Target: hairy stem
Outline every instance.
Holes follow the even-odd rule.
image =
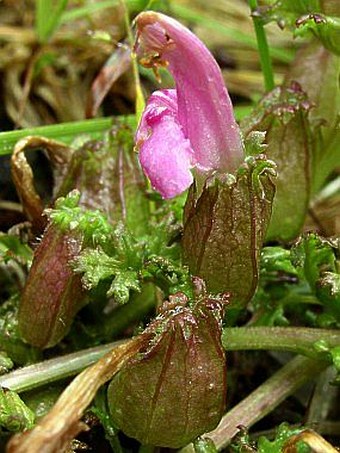
[[[304,384],[318,375],[321,371],[327,367],[327,362],[313,360],[299,356],[292,360],[261,385],[247,397],[225,414],[217,428],[206,435],[209,438],[214,442],[217,449],[220,450],[226,447],[231,441],[234,436],[238,433],[240,424],[248,428],[268,414],[280,404],[284,400]],[[192,445],[190,445],[181,450],[182,453],[189,453],[193,451]]]

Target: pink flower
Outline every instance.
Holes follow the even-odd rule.
[[[198,38],[185,27],[175,20],[165,15],[151,11],[142,13],[136,18],[137,30],[136,53],[147,66],[167,65],[176,83],[176,89],[160,90],[152,94],[144,111],[136,135],[137,146],[140,151],[140,162],[153,187],[165,198],[171,198],[181,193],[189,187],[193,181],[192,169],[199,173],[208,174],[214,171],[225,172],[234,172],[243,160],[244,155],[241,135],[233,114],[232,105],[219,67],[210,52]]]

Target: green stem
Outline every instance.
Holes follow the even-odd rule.
[[[275,86],[272,66],[266,34],[264,28],[262,18],[253,16],[253,20],[255,32],[257,40],[259,54],[260,58],[260,62],[264,78],[265,88],[267,92],[272,90]],[[254,12],[257,8],[257,0],[249,0],[249,4],[252,12]]]
[[[285,365],[276,373],[266,381],[225,415],[216,429],[207,435],[215,444],[218,450],[226,447],[234,436],[239,432],[239,426],[242,425],[248,428],[267,415],[289,396],[295,393],[297,389],[316,376],[327,367],[327,362],[317,361],[298,356]]]
[[[229,351],[236,350],[267,350],[288,351],[316,359],[323,359],[327,358],[323,349],[318,348],[318,344],[324,343],[326,349],[340,345],[340,330],[332,330],[308,328],[278,327],[245,327],[243,328],[224,328],[222,336],[222,343],[224,348]]]
[[[0,155],[10,154],[17,141],[25,137],[32,135],[36,136],[38,135],[53,139],[60,140],[68,144],[79,134],[89,134],[93,138],[100,138],[103,133],[110,128],[115,121],[119,121],[127,123],[133,128],[135,125],[135,116],[127,116],[125,117],[110,117],[97,119],[93,119],[75,122],[62,123],[54,125],[42,126],[20,130],[4,132],[0,133]]]
[[[139,73],[137,59],[136,54],[132,51],[131,55],[133,74],[135,82],[136,96],[136,112],[137,122],[139,122],[143,111],[145,107],[145,102],[144,97],[141,86]],[[131,48],[133,49],[134,43],[134,38],[131,30],[129,12],[126,4],[126,0],[120,0],[120,3],[123,9],[124,13],[124,18],[125,26]]]
[[[242,328],[225,328],[222,335],[222,344],[227,351],[244,350],[273,350],[288,351],[320,359],[328,358],[328,354],[317,349],[317,343],[322,341],[326,347],[332,348],[340,344],[340,331],[308,328],[253,327],[246,327]],[[20,369],[0,377],[0,386],[6,387],[19,393],[31,389],[74,375],[78,373],[101,358],[104,354],[122,342],[114,342],[52,359]]]
[[[104,355],[112,349],[123,343],[123,340],[112,343],[80,351],[60,357],[48,360],[22,368],[3,376],[0,376],[0,387],[8,388],[19,393],[25,391],[30,390],[61,379],[75,375],[87,367],[98,361]]]
[[[298,356],[292,360],[283,367],[254,391],[224,415],[216,429],[206,435],[213,441],[217,449],[221,450],[230,444],[231,440],[239,431],[240,425],[249,428],[276,408],[279,404],[303,385],[314,377],[327,367],[327,362],[317,361]],[[182,453],[193,453],[194,451],[191,443],[179,451]]]

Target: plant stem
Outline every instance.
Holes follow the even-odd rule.
[[[222,344],[227,351],[244,350],[277,350],[294,352],[314,358],[325,359],[325,353],[320,351],[315,346],[317,342],[324,341],[326,346],[330,348],[340,344],[340,331],[308,328],[253,327],[246,327],[242,328],[225,328],[222,335]],[[28,390],[74,375],[95,362],[111,349],[116,347],[126,340],[124,340],[76,352],[22,368],[0,377],[0,386],[8,388],[19,393]]]
[[[17,453],[41,453],[39,452],[51,453],[65,450],[71,440],[81,431],[89,429],[86,425],[80,421],[85,410],[91,402],[100,387],[117,373],[128,359],[134,355],[143,347],[147,344],[150,339],[150,335],[146,334],[142,334],[133,338],[111,350],[96,363],[79,374],[63,392],[56,403],[48,414],[41,419],[33,429],[34,430],[13,437],[8,444],[8,450]]]
[[[136,113],[137,121],[138,123],[140,119],[145,106],[145,102],[144,97],[141,86],[139,73],[137,59],[136,54],[132,51],[131,54],[133,73],[135,83],[136,97],[136,105],[135,109]],[[123,9],[124,13],[124,18],[125,26],[129,42],[132,50],[133,49],[134,44],[134,38],[131,31],[130,22],[129,12],[126,4],[126,0],[120,0],[120,3]]]
[[[112,349],[117,347],[126,341],[119,341],[112,343],[80,351],[60,357],[48,360],[22,368],[3,376],[0,376],[0,387],[8,388],[19,393],[36,388],[49,383],[74,375],[78,373],[85,368],[91,365]]]
[[[248,428],[275,409],[281,402],[293,393],[304,384],[318,375],[321,371],[327,367],[327,362],[313,360],[300,356],[293,359],[237,405],[227,412],[216,429],[206,435],[214,442],[218,450],[225,448],[239,431],[240,424]],[[183,453],[188,453],[193,451],[191,444],[180,451]]]
[[[222,335],[222,343],[224,348],[229,351],[236,350],[265,350],[288,351],[304,355],[311,358],[318,359],[327,359],[326,354],[317,347],[320,342],[324,342],[326,349],[340,344],[340,330],[332,330],[308,328],[278,327],[245,327],[243,328],[224,328]]]
[[[4,132],[0,133],[0,156],[12,153],[13,148],[17,141],[25,137],[33,135],[37,136],[38,135],[53,139],[60,140],[66,143],[70,143],[78,134],[90,134],[92,138],[100,138],[104,132],[110,128],[115,121],[118,121],[129,124],[131,127],[135,127],[135,117],[131,115],[132,116],[116,117],[117,118],[111,117],[96,119],[85,120],[76,122],[61,123],[56,125],[43,126],[27,129]]]
[[[265,89],[267,92],[272,90],[275,86],[272,66],[266,34],[264,28],[262,19],[253,15],[253,20],[257,41],[261,67],[264,78]],[[249,4],[252,12],[256,11],[257,5],[257,0],[249,0]]]

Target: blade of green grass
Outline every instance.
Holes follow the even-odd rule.
[[[145,107],[145,101],[140,81],[140,77],[138,67],[136,54],[132,51],[131,56],[135,87],[136,94],[135,109],[138,123],[140,119],[143,111]],[[134,44],[134,37],[131,28],[130,18],[126,0],[120,0],[120,4],[123,9],[124,13],[124,19],[125,27],[128,39],[131,49],[133,48]]]
[[[100,138],[104,132],[108,130],[113,125],[114,121],[119,121],[130,126],[130,127],[135,128],[136,124],[135,116],[131,115],[130,116],[118,117],[110,117],[97,119],[93,119],[76,122],[63,123],[55,125],[42,126],[33,128],[4,132],[0,133],[0,155],[10,154],[17,141],[25,137],[33,135],[36,136],[41,136],[52,139],[59,140],[67,144],[71,143],[75,138],[77,136],[83,134],[90,135],[92,139]]]
[[[58,0],[56,4],[53,6],[53,0],[37,0],[36,7],[36,31],[38,38],[41,43],[46,43],[52,36],[61,23],[62,14],[66,8],[69,0]]]
[[[267,92],[271,91],[275,85],[274,81],[274,77],[272,65],[266,33],[265,34],[263,19],[253,16],[253,23],[258,45],[258,49],[260,60],[264,81],[265,88]],[[249,0],[249,5],[252,12],[253,12],[258,8],[257,0]]]
[[[46,33],[47,20],[45,19],[48,17],[50,6],[51,8],[51,0],[37,0],[36,2],[35,19],[35,27],[38,38],[41,43]]]

